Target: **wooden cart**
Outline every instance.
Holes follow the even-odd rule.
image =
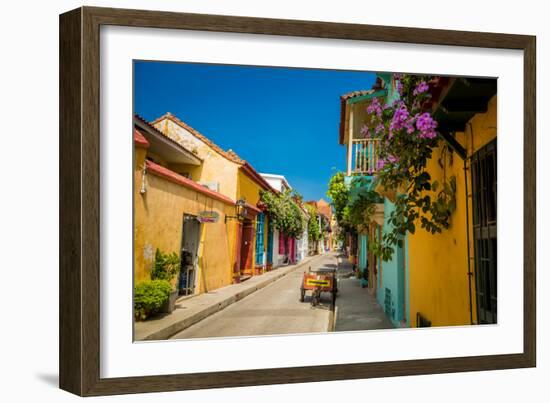
[[[304,272],[302,283],[300,289],[301,292],[300,297],[300,301],[304,303],[306,292],[311,290],[311,305],[314,306],[319,305],[322,291],[331,293],[333,306],[335,304],[337,289],[336,270],[329,268],[322,268],[313,270],[309,266],[308,271]]]

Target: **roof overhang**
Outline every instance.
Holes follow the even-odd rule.
[[[372,100],[373,98],[382,97],[386,96],[387,92],[385,89],[378,89],[380,90],[357,91],[352,93],[346,94],[340,97],[341,105],[340,121],[339,134],[339,144],[345,144],[345,133],[348,131],[350,115],[350,107],[356,104],[363,103]]]
[[[285,177],[286,176],[275,174],[263,173],[259,173],[264,179],[268,180],[272,179],[273,180],[280,180],[281,182],[287,189],[292,190],[292,188]]]
[[[186,164],[198,166],[202,163],[201,159],[193,153],[175,141],[166,136],[142,118],[135,116],[134,119],[134,125],[148,142],[149,144],[149,151],[162,157],[167,163],[176,164]]]
[[[255,182],[261,187],[265,190],[271,191],[277,193],[279,193],[246,161],[240,168],[246,176],[247,176]]]
[[[487,112],[488,104],[491,98],[497,94],[497,78],[462,78],[451,78],[446,86],[441,92],[437,100],[432,106],[432,114],[434,118],[438,123],[438,131],[440,135],[448,144],[462,159],[466,159],[466,151],[462,145],[455,139],[455,132],[464,132],[467,124],[476,114]]]
[[[217,200],[229,205],[234,205],[237,203],[230,198],[218,192],[216,192],[205,187],[192,180],[182,176],[167,168],[150,161],[146,161],[146,168],[148,173],[153,174],[176,184],[180,185]]]

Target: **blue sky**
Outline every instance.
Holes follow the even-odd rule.
[[[179,63],[171,63],[136,61],[134,65],[135,86],[134,91],[135,112],[148,120],[152,120],[167,112],[172,113],[202,133],[224,149],[232,149],[242,158],[248,161],[257,171],[284,175],[292,186],[308,200],[326,198],[327,182],[335,171],[345,169],[345,148],[337,143],[340,114],[340,95],[351,91],[371,88],[375,78],[374,73],[328,70]]]

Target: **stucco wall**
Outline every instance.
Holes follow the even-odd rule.
[[[135,266],[134,273],[136,282],[149,279],[156,248],[164,252],[180,254],[184,214],[197,215],[200,210],[212,210],[220,214],[220,220],[216,223],[202,224],[199,251],[199,266],[197,276],[197,292],[206,292],[230,284],[232,278],[230,265],[233,235],[233,225],[224,223],[224,214],[233,214],[234,209],[231,205],[210,198],[197,192],[150,173],[146,177],[146,194],[140,194],[142,179],[141,167],[146,153],[141,149],[136,149],[136,158],[134,196],[134,262]]]
[[[307,223],[304,230],[302,234],[301,238],[296,241],[296,257],[297,261],[300,261],[306,257],[307,257],[308,253],[308,244],[309,246],[308,237],[308,232]]]
[[[451,159],[448,152],[443,156],[443,145],[434,150],[432,159],[428,163],[428,171],[434,180],[443,181],[446,175],[447,181],[453,174],[456,178],[457,189],[456,193],[457,209],[452,213],[450,228],[437,235],[433,235],[420,228],[418,223],[416,234],[409,234],[408,245],[409,256],[410,318],[411,326],[415,325],[417,312],[419,312],[432,322],[432,326],[470,324],[470,310],[468,276],[468,251],[466,225],[465,177],[462,160],[454,152]],[[496,119],[497,101],[495,96],[489,103],[487,112],[475,115],[470,121],[473,133],[469,124],[465,133],[457,133],[457,139],[467,150],[470,155],[496,137]],[[471,197],[469,200],[470,255],[473,256],[472,210]],[[471,283],[472,291],[472,309],[473,321],[476,322],[475,287],[475,279],[472,275]],[[471,189],[470,172],[467,172],[468,188]],[[445,170],[439,164],[440,159],[444,164]],[[474,268],[472,263],[472,273]]]
[[[272,267],[275,268],[280,266],[280,261],[279,261],[281,257],[279,254],[279,230],[275,229],[273,231],[273,263]]]
[[[405,317],[404,299],[405,295],[404,285],[406,268],[404,264],[404,256],[403,249],[396,246],[391,260],[382,262],[382,270],[378,273],[377,296],[377,300],[379,304],[386,312],[386,314],[395,326],[400,326],[402,321]],[[394,204],[386,198],[384,200],[384,223],[382,227],[383,234],[390,232],[394,226],[389,223],[389,218],[395,208]],[[386,289],[389,289],[389,307],[386,309]]]
[[[189,165],[185,166],[194,181],[201,182],[215,182],[219,183],[219,192],[233,199],[236,199],[237,189],[237,173],[240,165],[223,156],[214,150],[208,145],[177,124],[168,119],[163,119],[155,124],[155,127],[171,138],[196,154],[204,162],[199,166],[195,166]],[[176,171],[180,172],[184,167],[177,167]]]

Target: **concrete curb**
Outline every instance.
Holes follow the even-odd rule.
[[[271,284],[285,276],[299,269],[318,258],[325,255],[315,255],[302,262],[292,267],[286,267],[275,269],[277,274],[263,280],[221,300],[173,323],[168,324],[166,327],[150,332],[144,336],[134,339],[137,341],[142,341],[165,340],[187,328],[216,313],[224,309],[232,304],[261,289]]]

